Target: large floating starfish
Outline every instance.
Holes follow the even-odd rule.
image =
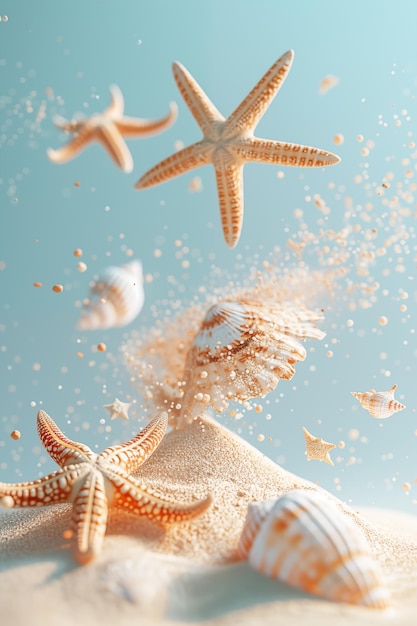
[[[0,482],[0,503],[7,506],[33,507],[68,502],[73,503],[71,536],[73,557],[80,563],[87,563],[100,552],[105,534],[109,507],[144,516],[161,523],[170,523],[189,519],[203,512],[210,505],[211,497],[191,504],[180,504],[159,495],[130,474],[146,461],[156,448],[164,436],[167,425],[168,416],[165,412],[153,420],[130,441],[107,448],[99,454],[94,454],[87,445],[69,440],[44,411],[39,411],[37,421],[39,437],[51,458],[62,468],[36,481],[10,484]]]
[[[57,163],[62,163],[72,159],[93,141],[99,141],[107,151],[113,160],[124,172],[129,173],[133,168],[133,159],[123,137],[144,137],[158,133],[168,128],[175,120],[177,116],[177,107],[175,103],[170,103],[170,111],[164,118],[157,120],[148,120],[123,116],[124,108],[124,100],[121,90],[114,84],[110,88],[111,98],[111,104],[101,113],[95,113],[89,118],[75,119],[68,121],[59,116],[55,117],[54,122],[57,127],[64,131],[74,134],[74,138],[67,144],[56,150],[48,149],[47,154],[50,160]]]
[[[223,232],[227,245],[233,248],[239,240],[243,219],[243,181],[242,172],[244,164],[250,161],[300,167],[321,167],[337,163],[340,159],[334,154],[312,147],[257,138],[253,134],[256,126],[282,85],[290,69],[294,52],[289,50],[271,67],[243,101],[227,119],[220,113],[188,71],[179,63],[173,63],[174,77],[182,96],[204,135],[202,140],[187,147],[159,163],[142,176],[135,185],[138,190],[157,184],[201,166],[211,163],[215,170]]]

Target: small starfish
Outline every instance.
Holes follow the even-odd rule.
[[[313,460],[317,460],[326,462],[333,466],[334,464],[331,459],[329,453],[330,450],[334,449],[337,445],[325,441],[321,438],[313,436],[305,427],[303,427],[304,437],[305,435],[306,449],[307,457],[308,461]]]
[[[36,481],[10,484],[0,482],[0,503],[6,506],[34,507],[69,502],[73,503],[71,536],[73,557],[80,563],[86,563],[95,557],[101,550],[106,529],[109,506],[131,513],[142,515],[161,523],[168,523],[187,520],[200,514],[211,504],[210,494],[204,500],[190,504],[180,504],[155,494],[154,490],[148,487],[130,475],[150,457],[164,436],[168,420],[167,413],[163,413],[152,421],[130,441],[107,448],[99,454],[94,454],[88,446],[68,439],[45,412],[40,410],[37,417],[38,434],[48,454],[62,468]]]
[[[242,172],[244,164],[250,161],[300,167],[321,167],[334,164],[340,161],[339,157],[332,153],[306,146],[257,138],[253,134],[255,128],[282,85],[290,69],[294,53],[290,49],[267,72],[243,101],[227,119],[220,113],[188,71],[179,63],[173,63],[174,77],[182,96],[204,135],[202,140],[183,149],[159,163],[142,176],[134,187],[138,189],[146,188],[210,163],[214,166],[216,178],[223,232],[227,245],[232,248],[237,244],[241,231],[243,219],[243,179]]]
[[[170,110],[166,117],[159,120],[147,120],[140,118],[124,117],[124,100],[121,90],[115,85],[110,86],[111,104],[101,113],[94,113],[90,118],[75,118],[69,121],[59,116],[55,117],[54,122],[57,127],[64,131],[74,134],[74,138],[67,144],[56,150],[49,148],[47,154],[50,160],[56,163],[63,163],[73,158],[93,141],[97,141],[102,144],[118,167],[128,174],[133,170],[133,161],[132,156],[123,138],[128,137],[144,137],[158,133],[168,128],[175,120],[177,116],[177,107],[175,103],[170,103]]]
[[[127,403],[123,402],[116,398],[112,404],[103,405],[103,409],[104,408],[109,411],[111,420],[115,419],[120,418],[127,420],[129,419],[128,413],[128,409],[132,406],[132,403]]]

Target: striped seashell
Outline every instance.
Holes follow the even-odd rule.
[[[351,392],[354,397],[358,400],[363,408],[368,410],[371,416],[377,419],[383,419],[389,417],[395,413],[406,408],[406,406],[394,399],[394,393],[398,386],[395,383],[390,390],[383,392],[376,392],[373,388],[368,392]]]
[[[187,421],[210,404],[215,411],[220,413],[226,409],[231,400],[245,401],[249,399],[261,397],[274,390],[280,379],[291,379],[295,372],[294,364],[305,359],[307,352],[298,339],[307,338],[321,339],[326,335],[313,324],[323,317],[305,309],[292,309],[240,300],[241,301],[220,301],[208,310],[187,357],[184,373],[185,391],[182,403],[182,414]]]
[[[249,504],[244,526],[239,540],[238,549],[239,558],[243,559],[247,559],[251,548],[256,537],[259,533],[260,529],[276,502],[276,498],[272,498],[261,502],[253,502]]]
[[[103,329],[124,326],[133,321],[142,309],[144,301],[143,278],[142,263],[136,260],[124,265],[108,267],[91,287],[91,297],[82,312],[77,327],[81,330],[90,330]]]
[[[377,609],[387,608],[389,601],[389,595],[362,531],[348,518],[344,515],[326,498],[316,492],[310,492],[297,489],[289,492],[276,500],[253,542],[249,552],[249,563],[258,571],[307,592],[335,601],[366,606]]]

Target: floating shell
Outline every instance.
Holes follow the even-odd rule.
[[[193,344],[188,354],[184,373],[185,391],[182,403],[184,420],[187,421],[210,404],[215,411],[220,413],[226,409],[231,400],[245,401],[251,398],[261,397],[275,389],[280,379],[291,379],[295,372],[294,364],[305,359],[306,351],[300,342],[300,338],[310,338],[321,339],[326,335],[312,323],[323,318],[319,314],[303,309],[285,309],[280,306],[267,305],[240,300],[241,301],[220,301],[209,309],[194,340]]]
[[[390,390],[383,392],[377,392],[372,389],[368,392],[351,392],[354,397],[358,400],[363,408],[368,410],[371,416],[378,419],[383,419],[389,417],[395,413],[406,408],[406,406],[394,399],[394,393],[398,386],[395,383]]]
[[[91,296],[81,315],[77,327],[81,330],[93,330],[124,326],[133,321],[142,309],[144,300],[142,263],[136,260],[124,265],[108,267],[90,289]]]
[[[310,492],[296,489],[277,499],[262,523],[252,545],[246,541],[249,552],[249,563],[258,571],[307,592],[336,601],[381,609],[388,607],[389,595],[383,582],[364,535],[354,522],[341,513],[328,499],[315,492]],[[246,525],[242,534],[247,532]]]

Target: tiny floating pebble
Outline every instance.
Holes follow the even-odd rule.
[[[63,285],[59,284],[54,284],[52,288],[52,291],[56,293],[61,293],[64,289]]]
[[[21,436],[21,432],[18,430],[14,430],[10,433],[10,437],[14,440],[19,440]]]
[[[73,253],[73,256],[77,257],[81,257],[83,254],[83,252],[81,248],[76,248]]]
[[[343,134],[339,134],[341,133],[337,134],[333,137],[333,141],[335,145],[340,145],[344,143],[344,138]]]
[[[38,282],[34,282],[33,285],[34,287],[38,288],[42,287],[42,283],[37,281]]]
[[[99,343],[97,346],[97,350],[101,352],[105,352],[107,348],[107,347],[105,343]]]
[[[385,316],[380,316],[378,320],[379,325],[384,326],[386,326],[388,323],[388,318]]]
[[[87,265],[83,262],[78,262],[77,265],[77,270],[82,273],[86,271],[87,269]]]
[[[80,187],[80,183],[77,181],[75,181],[74,184],[75,187]]]

